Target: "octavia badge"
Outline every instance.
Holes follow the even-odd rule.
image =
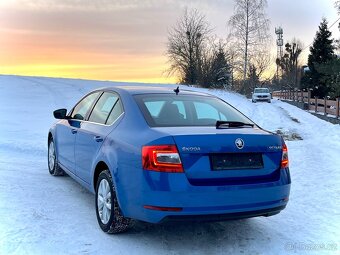
[[[238,149],[242,149],[244,146],[244,142],[241,138],[237,138],[235,141],[235,144]]]

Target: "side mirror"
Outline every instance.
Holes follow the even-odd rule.
[[[67,111],[67,109],[57,109],[59,110],[55,110],[53,113],[54,117],[57,119],[66,119]]]

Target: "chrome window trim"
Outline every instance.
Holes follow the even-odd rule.
[[[93,124],[104,126],[110,127],[111,126],[115,124],[125,112],[123,111],[116,119],[111,125],[103,124],[95,122],[93,122],[86,120],[72,119],[68,119],[70,120],[82,122]]]

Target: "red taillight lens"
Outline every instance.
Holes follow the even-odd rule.
[[[282,155],[281,164],[281,168],[285,168],[289,167],[288,151],[288,149],[286,145],[287,144],[283,144],[282,149]]]
[[[177,148],[175,145],[157,145],[155,146],[143,146],[142,151],[142,161],[143,169],[147,170],[151,170],[160,172],[179,173],[183,173],[183,168]]]

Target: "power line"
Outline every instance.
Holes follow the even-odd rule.
[[[336,22],[340,20],[340,17],[333,23],[332,24],[329,28],[329,29],[333,27],[336,23]]]
[[[328,29],[331,29],[340,19],[340,17],[330,25]],[[313,42],[312,42],[301,51],[303,51],[311,46]]]

